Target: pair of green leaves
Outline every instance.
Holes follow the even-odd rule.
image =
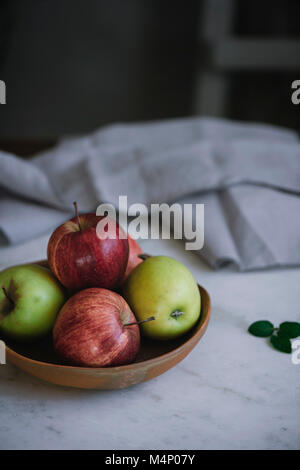
[[[290,339],[300,336],[300,323],[296,322],[284,322],[280,324],[278,328],[275,328],[273,324],[268,321],[264,320],[255,322],[249,326],[248,331],[253,335],[259,337],[270,337],[270,341],[273,346],[278,350],[282,352],[288,353],[292,353],[292,347]]]

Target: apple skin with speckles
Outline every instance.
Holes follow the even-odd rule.
[[[11,267],[4,270],[0,273],[0,335],[20,341],[29,342],[43,336],[51,331],[55,323],[57,316],[67,297],[64,289],[53,275],[49,269],[33,264],[28,264]]]
[[[65,304],[59,314],[53,330],[53,341],[56,352],[68,363],[85,367],[98,367],[117,366],[133,362],[140,348],[140,331],[138,325],[125,326],[137,321],[125,299],[115,292],[100,288],[90,288],[81,291],[72,296]]]
[[[91,287],[101,287],[109,289],[117,289],[122,282],[127,265],[129,253],[129,245],[125,234],[116,222],[110,219],[110,223],[115,227],[115,236],[108,234],[107,238],[103,239],[98,236],[97,225],[105,216],[100,216],[90,213],[75,217],[59,226],[53,233],[50,238],[47,251],[48,263],[53,273],[64,286],[70,290],[75,291]]]
[[[135,268],[124,283],[122,291],[124,297],[132,309],[138,321],[142,321],[153,315],[156,320],[141,324],[141,334],[155,340],[171,340],[179,337],[186,333],[195,325],[199,318],[201,310],[201,296],[196,282],[191,272],[180,262],[172,258],[165,256],[154,256],[148,258]]]
[[[125,281],[134,268],[138,265],[144,261],[138,257],[139,254],[143,254],[143,251],[137,241],[134,239],[128,234],[127,234],[129,245],[129,256],[126,270],[124,276],[123,281]]]

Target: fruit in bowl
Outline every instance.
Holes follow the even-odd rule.
[[[53,275],[49,269],[33,264],[12,267],[6,269],[0,273],[0,332],[6,336],[13,339],[27,341],[33,340],[51,331],[53,327],[58,313],[66,299],[66,292]]]
[[[118,388],[154,377],[174,365],[174,358],[181,359],[191,350],[205,331],[209,314],[209,298],[205,290],[197,285],[191,273],[184,265],[173,259],[165,256],[146,257],[137,242],[123,231],[115,221],[110,220],[117,236],[99,237],[98,226],[108,217],[91,214],[79,214],[75,203],[76,216],[53,231],[48,244],[48,262],[51,270],[37,265],[18,266],[0,273],[0,333],[14,339],[34,339],[52,330],[52,336],[48,335],[49,343],[43,342],[32,344],[11,343],[18,348],[16,353],[7,345],[8,356],[21,366],[25,361],[24,370],[34,370],[36,375],[47,379],[48,370],[53,370],[53,382],[91,388],[97,383],[102,388]],[[176,339],[191,330],[197,324],[196,328],[188,335],[176,341],[155,341]],[[154,341],[150,341],[140,337],[140,327],[143,334]],[[89,384],[84,383],[88,376],[92,378]],[[121,289],[125,299],[117,293]],[[69,290],[66,301],[66,291],[62,284]],[[201,318],[201,296],[203,301]],[[26,359],[27,346],[29,352]],[[118,367],[134,363],[130,366]]]
[[[115,292],[102,288],[90,288],[81,291],[72,296],[65,304],[59,314],[53,330],[54,349],[67,363],[88,367],[95,367],[116,366],[133,362],[140,348],[140,332],[134,315],[123,297]]]
[[[76,216],[60,226],[52,233],[48,245],[47,253],[49,265],[53,273],[64,286],[72,290],[78,290],[90,287],[101,287],[109,289],[116,289],[121,283],[127,266],[129,251],[128,239],[116,221],[109,219],[109,222],[115,230],[112,236],[109,232],[106,238],[100,238],[97,228],[99,222],[103,221],[106,216],[98,216],[92,213],[88,214],[79,215],[75,202]]]
[[[38,348],[29,344],[24,346],[18,343],[7,344],[6,354],[7,360],[26,372],[45,381],[66,387],[73,387],[83,389],[104,390],[121,389],[150,380],[163,374],[181,361],[197,346],[204,335],[208,325],[210,316],[210,301],[209,294],[203,287],[199,287],[201,294],[201,317],[193,329],[187,334],[174,341],[154,341],[141,338],[141,347],[137,358],[132,364],[118,367],[90,368],[69,366],[59,359],[55,353],[49,355],[49,343],[42,342]]]
[[[169,340],[181,336],[193,327],[199,318],[201,307],[201,298],[199,289],[191,273],[183,264],[172,258],[165,256],[154,256],[147,259],[137,266],[131,273],[125,282],[123,288],[124,296],[135,314],[138,321],[144,320],[150,316],[154,316],[156,320],[150,322],[146,322],[141,325],[141,330],[144,335],[152,339],[165,340]]]

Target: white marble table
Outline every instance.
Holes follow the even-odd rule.
[[[185,263],[192,271],[197,281],[205,286],[211,295],[213,306],[211,320],[206,334],[192,353],[177,366],[158,378],[131,388],[118,391],[88,391],[64,388],[42,382],[20,371],[10,364],[0,366],[0,449],[249,449],[300,449],[300,365],[293,365],[290,356],[273,350],[266,340],[253,337],[247,333],[247,326],[255,320],[266,318],[277,324],[285,320],[300,320],[300,269],[295,269],[243,274],[227,271],[213,272],[190,252],[185,252],[181,242],[143,241],[142,245],[146,252],[170,255]],[[0,268],[22,262],[44,258],[48,236],[22,246],[0,249]]]

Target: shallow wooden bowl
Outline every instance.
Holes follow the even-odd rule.
[[[198,322],[192,330],[182,337],[169,342],[153,341],[142,337],[141,349],[135,362],[131,364],[117,367],[91,368],[62,365],[53,348],[51,336],[33,344],[27,345],[10,342],[6,345],[7,359],[16,366],[34,376],[46,381],[59,385],[78,388],[95,389],[120,389],[146,381],[158,376],[174,366],[187,356],[205,333],[210,318],[210,300],[209,295],[203,287],[199,286],[202,301],[201,314]]]

